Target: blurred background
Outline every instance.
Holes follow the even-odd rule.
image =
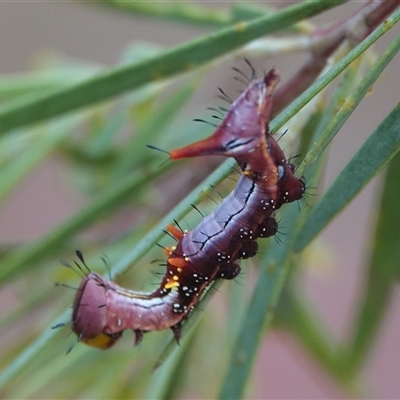
[[[78,2],[28,2],[0,2],[0,74],[16,73],[39,69],[47,63],[67,63],[86,64],[95,70],[115,66],[129,47],[140,42],[147,42],[166,48],[188,41],[208,32],[210,28],[121,13],[110,8]],[[365,277],[362,266],[370,245],[369,233],[375,221],[375,195],[379,193],[380,179],[379,175],[323,233],[314,244],[323,254],[301,269],[301,283],[310,301],[323,317],[323,322],[339,341],[345,337],[354,315],[354,306],[362,290]],[[56,153],[36,167],[0,206],[0,243],[3,248],[34,241],[67,219],[82,207],[87,200],[74,182],[64,160]],[[317,365],[290,334],[274,329],[269,331],[260,350],[254,372],[252,398],[316,398],[332,399],[349,397]],[[330,150],[322,185],[315,189],[315,196],[322,194],[354,153],[399,100],[399,57],[397,56],[336,137]],[[400,292],[397,286],[377,341],[365,367],[365,378],[374,398],[400,398],[400,347],[398,341],[400,326]],[[205,115],[205,108],[221,104],[217,97],[217,85],[234,94],[230,61],[207,71],[196,93],[185,106],[182,112],[187,124],[195,124],[191,119]],[[276,65],[285,80],[308,58],[303,54],[278,55],[272,59],[255,61],[256,66],[268,68]],[[86,231],[82,240],[107,240],[108,236],[127,229],[139,217],[125,218],[125,213],[106,226],[98,225]],[[321,26],[342,17],[360,5],[351,3],[327,12],[311,21]],[[167,203],[171,208],[182,197],[177,181]],[[376,43],[377,52],[382,51],[395,36],[395,32],[391,32]],[[64,363],[69,362],[60,345],[52,356]],[[11,293],[5,288],[0,296],[7,303],[19,294]],[[0,332],[2,343],[12,340],[13,332]],[[40,277],[50,285],[54,285],[54,276],[52,272]],[[207,2],[207,6],[228,7],[227,3]],[[60,290],[60,296],[72,299],[72,293]],[[58,259],[54,259],[52,268],[59,269]],[[126,286],[141,290],[127,280]],[[71,253],[64,256],[70,260],[75,256]],[[189,173],[182,184],[192,179]],[[172,146],[164,143],[163,147],[169,150]],[[230,282],[222,291],[231,289]],[[197,160],[197,166],[202,164],[203,160]]]

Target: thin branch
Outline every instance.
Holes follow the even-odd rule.
[[[310,58],[295,75],[275,92],[272,113],[272,117],[276,115],[295,99],[303,93],[317,78],[327,64],[329,58],[339,47],[346,38],[355,44],[359,43],[363,40],[387,17],[400,6],[400,0],[391,1],[379,0],[370,0],[351,16],[324,29],[316,29],[310,39],[310,47],[312,54]]]

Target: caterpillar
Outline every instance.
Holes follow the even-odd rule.
[[[72,320],[72,329],[81,341],[91,346],[103,349],[110,348],[121,336],[124,330],[133,330],[136,344],[140,343],[145,332],[170,328],[178,342],[182,323],[189,317],[207,288],[216,279],[234,279],[240,272],[239,260],[254,256],[258,250],[257,239],[272,236],[277,232],[278,226],[273,214],[284,204],[301,199],[305,192],[304,178],[295,178],[295,166],[286,160],[283,152],[269,131],[268,127],[272,103],[272,94],[280,79],[278,71],[273,68],[260,79],[256,79],[254,68],[248,63],[252,69],[251,81],[246,89],[232,104],[221,124],[210,137],[187,146],[172,151],[168,154],[172,160],[184,158],[211,155],[221,155],[234,158],[242,171],[241,177],[233,191],[206,217],[193,230],[186,232],[168,224],[167,229],[177,240],[177,245],[167,250],[166,272],[159,287],[152,293],[137,292],[123,288],[93,272],[89,272],[81,282],[74,301]],[[77,253],[83,263],[83,257]]]

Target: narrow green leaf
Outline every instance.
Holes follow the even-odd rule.
[[[273,132],[280,128],[294,115],[317,94],[323,89],[345,69],[353,61],[362,54],[378,39],[392,28],[400,19],[400,10],[397,11],[377,28],[365,39],[353,49],[342,59],[338,62],[326,73],[321,77],[315,81],[313,85],[308,89],[275,118],[271,127]],[[396,54],[399,49],[399,36],[391,44],[386,51],[386,56],[379,57],[379,64],[374,66],[373,71],[367,76],[371,77],[371,82],[367,83],[363,82],[359,87],[366,87],[367,91],[375,80],[374,75],[380,73]],[[326,137],[332,138],[333,133],[329,130],[324,137],[321,139],[322,143],[313,147],[313,152],[307,155],[306,163],[299,168],[299,174],[304,171],[306,164],[310,164],[322,153],[322,145],[326,148],[328,143]],[[348,102],[347,107],[353,108],[357,104]],[[345,122],[341,113],[340,118]],[[359,100],[354,98],[353,101]],[[345,108],[342,113],[346,110]]]
[[[146,121],[133,138],[131,142],[127,144],[126,148],[121,156],[117,161],[116,169],[122,171],[124,173],[143,163],[144,152],[137,154],[133,160],[132,154],[138,153],[137,149],[144,149],[146,144],[153,144],[156,139],[156,136],[161,136],[161,134],[177,115],[177,114],[193,94],[198,85],[190,84],[186,85],[175,94],[169,98],[169,100],[156,109],[148,116]]]
[[[152,172],[145,177],[137,177],[137,175],[133,175],[116,183],[101,194],[93,201],[55,229],[43,237],[36,243],[19,248],[14,252],[3,258],[0,273],[0,284],[12,275],[14,276],[21,273],[33,263],[37,263],[47,256],[55,252],[65,241],[85,227],[107,213],[116,208],[125,202],[134,194],[147,185],[149,179],[153,179],[168,168],[172,168],[173,164],[169,162],[163,169],[159,168],[154,168]]]
[[[152,246],[155,241],[159,240],[160,236],[162,235],[161,230],[163,226],[174,218],[178,218],[184,214],[185,210],[181,210],[181,206],[177,208],[163,219],[158,226],[153,229],[143,240],[143,241],[122,259],[115,268],[116,273],[124,270],[127,266],[134,262],[139,258]],[[208,189],[208,182],[215,182],[222,179],[222,174],[226,174],[230,168],[226,162],[218,171],[197,189],[190,195],[189,203],[196,203],[202,195],[202,191]],[[254,343],[250,339],[249,343],[254,347]],[[182,208],[186,202],[187,198],[182,204]],[[264,312],[260,313],[264,316]],[[271,294],[269,290],[268,294]]]
[[[175,397],[174,394],[178,388],[176,383],[179,378],[178,372],[184,362],[189,347],[193,341],[196,331],[192,329],[183,339],[181,344],[178,346],[173,346],[175,351],[171,354],[167,354],[170,356],[162,366],[160,364],[158,369],[153,372],[152,381],[148,386],[148,390],[144,398],[149,400],[156,399],[170,399]]]
[[[227,376],[222,386],[219,398],[223,399],[240,398],[243,396],[245,384],[249,375],[260,340],[263,324],[268,324],[271,320],[276,300],[282,288],[288,269],[287,261],[292,249],[293,244],[289,241],[278,250],[272,247],[266,259],[256,287],[249,305],[247,315],[242,324],[243,327],[234,346],[235,350]],[[359,85],[364,89],[369,89],[370,85],[376,80],[382,70],[393,57],[397,50],[398,42],[394,41],[379,61],[374,67],[369,77],[370,81],[364,81],[364,85]],[[349,109],[353,110],[355,106],[356,100],[361,100],[362,96],[358,90],[354,102]],[[294,214],[286,219],[293,225],[296,219]],[[277,126],[283,117],[278,116],[274,122]],[[269,265],[269,273],[267,273],[268,269],[265,267]],[[321,145],[320,149],[322,154],[323,149]],[[397,12],[397,19],[400,15]],[[315,83],[318,86],[320,82]],[[296,237],[302,237],[301,234]]]
[[[246,312],[244,320],[241,323],[241,329],[239,334],[233,347],[234,351],[229,364],[229,369],[221,388],[218,398],[223,399],[241,399],[244,395],[245,387],[259,346],[261,341],[264,328],[271,323],[277,300],[287,275],[289,267],[289,260],[293,238],[293,236],[282,237],[282,244],[273,243],[262,263],[258,280]],[[285,208],[284,218],[288,223],[287,229],[292,230],[300,214],[296,204],[290,204]]]
[[[106,5],[121,10],[131,12],[138,15],[142,14],[151,17],[155,17],[165,19],[169,19],[189,23],[211,25],[224,25],[232,21],[229,10],[220,9],[213,7],[206,7],[202,5],[198,5],[193,2],[182,3],[170,2],[136,2],[116,0],[107,0],[105,1],[97,1],[101,5]]]
[[[145,2],[129,2],[118,0],[97,1],[101,5],[106,5],[122,11],[126,11],[130,12],[134,15],[140,15],[185,23],[190,23],[199,25],[220,26],[231,24],[241,21],[254,19],[261,16],[271,15],[277,12],[277,10],[265,4],[261,6],[256,6],[245,2],[232,4],[231,10],[213,7],[207,7],[203,5],[198,5],[193,2],[183,3],[176,4],[172,2],[153,3]]]
[[[400,153],[397,153],[389,164],[385,179],[385,183],[380,204],[378,208],[378,220],[373,241],[372,252],[368,268],[368,281],[364,290],[364,296],[360,303],[360,309],[355,327],[354,336],[349,351],[350,353],[346,370],[351,375],[356,373],[367,356],[373,344],[391,300],[396,281],[400,274],[400,237],[399,233],[400,219],[400,209],[398,201],[400,190]],[[397,130],[397,137],[400,138],[400,106],[396,108],[397,118],[393,119],[393,130]],[[385,136],[389,133],[382,130],[381,135]]]
[[[122,180],[114,180],[114,184],[110,186],[102,193],[98,195],[93,201],[55,229],[44,236],[36,243],[20,247],[2,260],[4,267],[0,269],[0,283],[11,275],[16,275],[22,273],[24,269],[33,264],[36,264],[45,257],[55,252],[62,244],[80,231],[94,222],[106,214],[114,210],[129,199],[132,195],[140,190],[159,175],[176,166],[176,164],[169,162],[161,168],[157,165],[152,167],[150,173],[143,177],[139,177],[133,174]],[[172,98],[170,103],[164,105],[160,111],[163,116],[166,110],[171,114],[176,114],[189,96],[193,93],[194,85],[187,85]],[[170,118],[166,118],[159,120],[152,120],[147,128],[154,128],[150,134],[147,130],[141,134],[134,137],[135,147],[145,149],[143,142],[149,140]],[[145,151],[143,154],[135,158],[131,164],[136,166],[143,161]],[[118,159],[114,164],[118,169],[122,168]],[[165,225],[157,231],[156,238],[161,233]],[[174,219],[172,218],[167,222],[169,223]]]
[[[46,156],[57,147],[62,140],[66,137],[81,119],[64,118],[56,123],[51,124],[40,131],[36,132],[26,139],[29,144],[18,156],[14,157],[0,169],[0,203],[11,194],[12,191]]]
[[[392,157],[395,153],[391,147],[392,141],[396,141],[396,131],[392,132],[393,139],[386,136],[381,140],[379,134],[380,126],[353,158],[354,164],[349,163],[351,169],[350,173],[356,173],[359,179],[358,186],[348,180],[348,171],[344,180],[339,177],[312,211],[297,239],[295,246],[295,251],[301,251],[348,203],[374,175],[374,170],[370,168],[361,170],[362,166],[357,164],[359,159],[364,160],[363,164],[370,167],[374,163],[375,173],[386,164],[384,157]],[[385,68],[400,49],[400,34],[388,47],[379,59],[371,68],[352,95],[348,97],[325,131],[307,155],[299,169],[299,173],[303,173],[308,164],[312,164],[323,152],[355,108],[366,94]],[[372,145],[381,150],[382,143],[388,143],[387,152],[374,152]],[[371,151],[375,154],[367,163],[365,158]],[[351,187],[341,192],[342,188],[334,185],[346,185]],[[387,123],[392,124],[393,117],[388,116]],[[377,159],[379,153],[382,158]]]
[[[163,231],[166,225],[175,219],[179,220],[188,212],[192,209],[191,204],[197,204],[200,199],[204,197],[207,192],[211,190],[210,185],[216,185],[230,173],[232,164],[228,159],[224,164],[217,169],[214,173],[196,188],[169,213],[147,234],[143,238],[133,249],[123,252],[124,256],[119,261],[113,268],[113,274],[117,275],[125,270],[137,261],[159,241],[164,234]],[[29,265],[29,260],[33,258],[35,261],[47,251],[52,248],[52,241],[58,242],[66,239],[61,236],[70,235],[80,220],[80,214],[84,219],[91,218],[93,213],[91,206],[80,213],[76,214],[74,218],[61,226],[34,246],[27,249],[25,253],[20,256],[17,253],[11,261],[15,264],[11,268],[24,268]],[[38,353],[55,334],[55,330],[46,329],[38,338],[21,352],[15,359],[0,375],[0,387],[5,384],[16,375],[25,364]],[[172,343],[167,346],[165,350],[161,355],[156,366],[160,365],[165,361],[165,357],[172,352],[174,346]],[[71,311],[68,308],[52,325],[56,324],[61,320],[69,320]],[[195,321],[191,322],[190,320],[183,326],[183,333],[187,329],[185,325],[191,326]],[[99,199],[100,204],[107,203]],[[11,269],[9,264],[3,263],[3,265],[8,265],[8,269]],[[6,276],[12,272],[6,271]]]
[[[18,355],[14,358],[12,363],[6,366],[4,370],[0,372],[0,388],[4,385],[32,358],[44,347],[46,346],[49,341],[54,335],[55,331],[50,329],[46,329],[31,345],[26,347],[23,352]],[[66,310],[53,325],[54,325],[63,319],[67,321],[70,317],[71,310]]]
[[[130,251],[129,253],[124,251],[122,254],[130,256],[128,257],[124,257],[124,260],[120,260],[122,261],[119,265],[120,268],[125,269],[127,268],[127,261],[129,258],[131,259],[137,257],[140,252],[140,246],[134,250],[137,252]],[[26,348],[27,353],[25,353],[24,362],[25,363],[26,363],[31,359],[39,352],[41,346],[37,346],[33,345],[34,349],[34,351],[30,351],[32,350],[31,346]],[[163,226],[166,222],[164,221],[171,222],[172,218],[173,215],[177,215],[177,211],[175,210],[165,218],[160,224],[163,228]],[[224,168],[223,166],[219,171],[220,175],[216,178],[216,176],[213,177],[213,179],[220,179],[222,176],[221,174],[228,170],[229,167],[227,167],[228,164],[224,164]],[[145,239],[142,243],[142,246],[141,248],[142,250],[150,243],[146,240],[150,238],[147,235]],[[284,114],[285,116],[290,115],[290,114],[291,113],[286,111]],[[152,239],[154,239],[155,235],[155,230],[153,230],[153,234]],[[82,389],[81,389],[85,394],[84,390],[85,390],[82,382]],[[13,370],[14,375],[16,373],[16,369],[14,368]],[[45,342],[41,348],[44,348],[42,347],[48,343],[46,342]],[[122,381],[117,381],[116,384],[117,385]],[[156,232],[158,236],[159,234],[160,236],[160,232]],[[181,208],[179,212],[183,212]],[[258,343],[255,343],[256,346],[258,346]],[[87,360],[87,358],[85,358],[85,363]],[[29,357],[26,357],[28,354],[29,353]],[[375,34],[375,32],[371,35],[371,36]],[[272,304],[273,306],[273,302],[268,304]],[[104,393],[100,393],[103,395],[104,397]],[[159,229],[159,226],[156,228]],[[20,368],[22,364],[20,364]],[[15,367],[15,364],[13,364],[14,366]],[[200,194],[199,197],[201,197]],[[152,245],[149,246],[152,247]],[[278,291],[279,293],[279,288]]]
[[[294,248],[296,252],[300,251],[347,205],[361,190],[390,160],[400,150],[400,132],[399,127],[400,111],[400,107],[398,104],[356,153],[312,211],[298,235]]]
[[[249,22],[244,22],[171,49],[149,58],[136,64],[123,66],[105,72],[80,84],[73,85],[68,88],[55,91],[49,94],[25,101],[19,101],[3,106],[0,112],[0,134],[11,129],[37,122],[86,106],[109,99],[114,96],[124,93],[146,83],[165,78],[191,69],[226,53],[258,37],[289,26],[296,22],[341,4],[348,0],[337,0],[332,2],[320,1],[301,3],[287,8],[271,16],[261,17]]]
[[[35,92],[47,90],[51,88],[63,86],[64,87],[83,80],[94,75],[94,73],[100,71],[98,67],[74,67],[67,69],[58,69],[27,73],[5,74],[0,74],[0,98],[7,98],[26,94],[29,92]]]
[[[320,318],[315,317],[316,313],[312,305],[302,297],[294,286],[298,282],[296,281],[286,286],[280,299],[273,325],[291,331],[299,340],[305,348],[326,371],[338,380],[343,386],[355,388],[354,382],[350,386],[349,382],[352,378],[344,370],[343,365],[346,360],[346,356],[345,349],[334,344],[334,340],[331,333]]]

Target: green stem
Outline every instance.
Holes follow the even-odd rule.
[[[85,106],[104,101],[138,87],[146,83],[169,77],[176,74],[188,71],[204,63],[222,55],[258,37],[287,27],[299,21],[341,4],[348,0],[337,0],[332,2],[320,1],[306,2],[289,7],[271,16],[258,18],[249,22],[243,22],[171,49],[133,65],[122,66],[106,72],[79,84],[73,85],[68,88],[54,91],[53,93],[40,96],[33,100],[12,102],[4,106],[0,112],[0,134],[15,128],[42,121]]]
[[[345,387],[352,388],[356,386],[351,382],[351,378],[345,373],[343,367],[346,360],[346,354],[343,348],[334,345],[332,335],[319,319],[314,318],[316,312],[312,310],[312,305],[305,301],[291,285],[284,292],[280,301],[274,322],[274,326],[281,327],[292,332],[300,341],[304,347],[326,371],[334,377]]]
[[[295,245],[295,251],[298,252],[305,248],[316,236],[356,195],[383,166],[396,154],[399,144],[399,140],[396,129],[393,129],[393,120],[399,111],[395,109],[370,137],[352,159],[313,210],[302,228]],[[366,94],[385,68],[400,49],[400,34],[388,47],[379,59],[371,68],[352,95],[348,97],[329,125],[324,133],[307,155],[299,169],[300,174],[308,165],[313,163],[326,148],[329,143],[343,125],[352,112]],[[384,139],[380,138],[381,129],[390,129]],[[344,192],[340,185],[346,185]],[[349,188],[348,178],[352,182]],[[387,147],[382,146],[384,141]]]
[[[361,367],[371,348],[378,333],[391,300],[395,283],[399,276],[400,255],[399,248],[400,242],[398,232],[398,228],[400,224],[400,210],[398,206],[398,196],[400,192],[400,182],[399,178],[400,168],[400,152],[390,162],[385,178],[385,183],[378,212],[378,217],[368,270],[369,274],[363,297],[360,303],[358,316],[349,352],[350,354],[346,368],[349,375],[355,374]],[[396,123],[398,135],[400,136],[400,107],[397,107],[397,119]]]
[[[241,329],[239,334],[233,347],[234,351],[230,360],[228,372],[222,385],[218,398],[223,399],[239,399],[243,397],[246,384],[259,346],[261,341],[264,328],[270,324],[273,316],[278,297],[281,291],[289,269],[289,255],[291,254],[292,236],[288,236],[282,240],[280,244],[273,243],[262,263],[259,276],[249,304],[244,319],[241,323]],[[299,214],[295,204],[286,206],[285,221],[289,221],[290,226],[286,229],[293,229]]]
[[[272,130],[275,131],[282,127],[289,119],[299,111],[315,96],[343,71],[349,64],[362,54],[374,43],[382,36],[390,30],[400,19],[400,10],[398,10],[391,16],[363,41],[353,49],[341,60],[334,65],[328,72],[318,79],[315,83],[293,102],[281,113],[274,119]],[[380,63],[373,68],[374,74],[380,73],[379,68],[383,70],[386,66],[397,53],[399,45],[399,38],[396,38],[387,49],[385,53],[387,58],[379,59]],[[310,164],[322,153],[323,149],[318,149],[314,146],[311,153],[307,155],[306,163]],[[321,140],[325,149],[328,143],[326,138]],[[301,165],[298,172],[300,173],[304,172],[305,165]],[[330,137],[327,133],[325,137]],[[370,77],[373,72],[370,72]],[[369,84],[372,85],[373,81]]]
[[[154,169],[152,173],[144,177],[138,177],[134,175],[116,183],[115,186],[109,188],[100,195],[91,203],[65,222],[45,236],[41,238],[39,242],[19,248],[18,250],[3,258],[0,270],[0,284],[12,275],[20,274],[34,262],[38,263],[46,256],[54,252],[67,240],[74,234],[88,225],[101,216],[116,208],[125,202],[136,192],[147,185],[149,179],[153,179],[164,171],[161,169]],[[171,168],[171,163],[166,167]]]

